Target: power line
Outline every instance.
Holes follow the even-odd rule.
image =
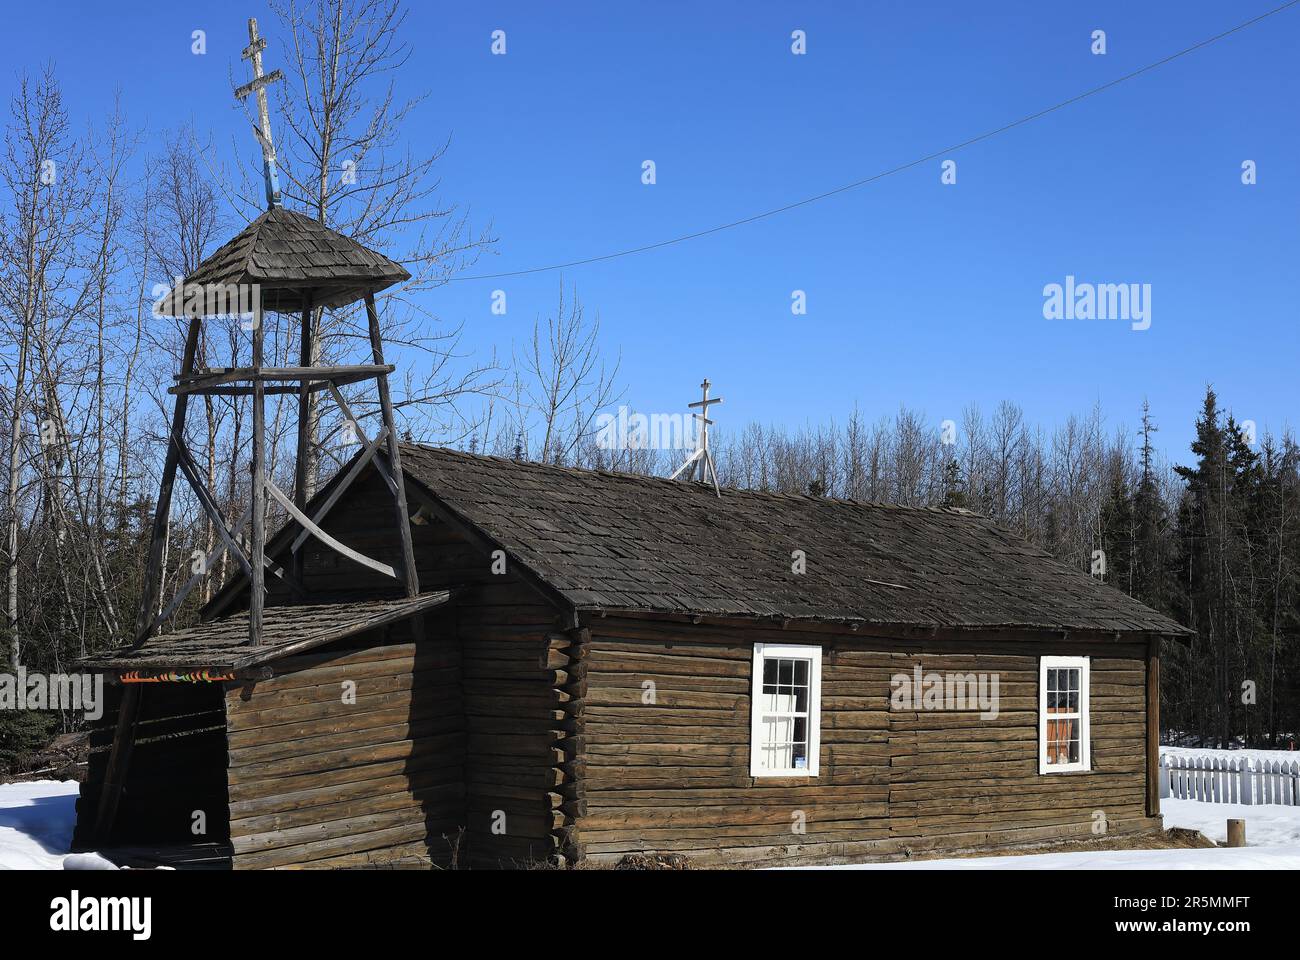
[[[740,219],[676,237],[607,254],[515,271],[448,278],[457,281],[499,279],[552,271],[606,261],[675,245],[755,222],[859,188],[979,143],[1041,118],[1133,79],[1210,45],[1297,5],[1300,0],[1288,2],[1127,74],[1048,107],[968,139],[900,165],[822,193]]]

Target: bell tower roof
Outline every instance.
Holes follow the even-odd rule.
[[[315,307],[337,307],[346,305],[411,278],[409,272],[399,264],[307,216],[276,206],[265,212],[203,262],[183,282],[185,287],[216,285],[259,285],[262,308],[271,312],[299,312],[308,293]],[[174,289],[156,303],[155,311],[158,316],[187,317],[185,291]]]

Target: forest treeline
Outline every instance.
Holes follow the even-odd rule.
[[[168,393],[184,337],[180,323],[150,314],[158,286],[185,275],[260,212],[258,153],[223,167],[203,130],[137,128],[120,108],[83,125],[74,120],[53,69],[14,81],[4,122],[0,188],[0,538],[0,670],[69,671],[80,657],[133,636],[172,397]],[[1300,732],[1300,453],[1291,434],[1256,436],[1224,410],[1208,388],[1192,447],[1175,467],[1155,454],[1148,411],[1135,432],[1109,431],[1099,408],[1049,428],[1032,424],[1012,401],[941,424],[909,408],[883,418],[860,412],[821,427],[733,426],[712,437],[721,481],[731,486],[883,502],[958,506],[989,515],[1036,545],[1197,630],[1194,642],[1165,650],[1163,719],[1170,734],[1216,743],[1278,744]],[[447,446],[546,462],[667,475],[681,462],[681,450],[605,449],[596,443],[594,419],[625,400],[616,355],[574,292],[561,285],[559,301],[506,355],[476,360],[431,309],[434,291],[495,242],[438,194],[437,153],[403,150],[403,120],[419,98],[402,102],[388,85],[406,59],[397,0],[330,0],[350,16],[316,18],[273,3],[290,81],[275,90],[284,203],[401,260],[414,279],[381,302],[385,333],[401,366],[397,409],[403,435]],[[231,397],[205,397],[192,405],[185,440],[226,518],[241,516],[248,496],[249,410]],[[172,506],[162,594],[168,599],[217,541],[217,532],[182,483]],[[338,409],[312,404],[312,481],[326,479],[358,449]],[[317,363],[356,362],[367,345],[354,310],[316,311]],[[0,771],[76,717],[0,712]],[[268,469],[284,488],[292,484],[296,398],[268,399]],[[199,366],[246,365],[249,343],[238,317],[206,323],[199,347]],[[269,316],[267,363],[296,364],[296,317]],[[231,571],[223,558],[169,624],[184,625]],[[348,402],[370,424],[378,411],[363,389],[348,389]],[[352,183],[338,179],[338,165],[355,156]],[[332,51],[337,69],[320,70],[320,50]],[[365,25],[335,37],[339,21]]]

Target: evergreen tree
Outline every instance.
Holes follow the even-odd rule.
[[[1187,485],[1179,509],[1179,571],[1181,588],[1173,606],[1178,620],[1198,632],[1188,651],[1178,651],[1172,663],[1171,701],[1181,707],[1189,726],[1203,734],[1216,730],[1221,745],[1226,746],[1230,736],[1230,712],[1224,614],[1226,591],[1226,500],[1228,492],[1227,440],[1214,389],[1207,387],[1202,410],[1196,424],[1196,438],[1190,446],[1197,459],[1194,467],[1178,466],[1175,470]]]

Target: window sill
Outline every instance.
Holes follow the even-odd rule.
[[[772,773],[766,772],[759,774],[751,771],[750,776],[755,783],[762,783],[770,785],[797,785],[818,779],[817,773],[794,771]]]

